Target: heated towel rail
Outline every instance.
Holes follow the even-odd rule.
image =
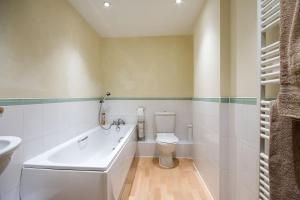
[[[268,163],[270,131],[270,107],[271,99],[266,97],[266,88],[272,85],[279,85],[280,79],[280,48],[279,50],[280,42],[278,37],[278,41],[268,44],[266,40],[267,32],[279,25],[280,17],[280,0],[257,0],[258,14],[258,27],[259,32],[258,36],[259,44],[259,55],[260,62],[259,66],[260,72],[260,143],[259,166],[259,200],[270,200],[269,172],[269,167]]]

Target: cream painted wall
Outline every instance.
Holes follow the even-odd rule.
[[[43,98],[66,97],[86,97],[99,96],[102,90],[100,64],[99,54],[101,45],[101,41],[97,34],[84,20],[66,0],[0,0],[0,7],[0,98]]]
[[[113,96],[126,97],[191,97],[193,94],[193,41],[191,36],[180,36],[176,37],[153,37],[131,38],[103,38],[102,45],[101,64],[103,68],[103,74],[102,78],[104,83],[105,89],[111,91]]]
[[[238,97],[256,97],[258,94],[258,85],[257,52],[257,14],[256,0],[231,0],[231,6],[230,10],[231,16],[231,96]]]
[[[100,95],[103,90],[111,90],[115,96],[174,96],[178,97],[193,96],[193,78],[194,80],[194,97],[245,96],[257,96],[256,32],[256,0],[230,0],[230,9],[228,1],[210,0],[204,1],[201,15],[195,26],[194,39],[194,76],[193,72],[193,49],[192,38],[187,36],[177,37],[123,38],[116,39],[100,38],[96,33],[70,5],[67,1],[61,0],[1,0],[0,8],[0,98],[42,98],[65,97],[87,97]]]
[[[230,75],[231,71],[230,60],[230,47],[231,49],[230,42],[231,41],[230,34],[230,0],[221,0],[220,3],[220,56],[220,96],[224,97],[228,97],[231,96],[230,85]]]
[[[110,90],[114,96],[161,97],[191,97],[193,89],[193,46],[192,36],[132,38],[100,38],[91,27],[66,0],[1,0],[0,6],[0,98],[51,98],[74,97],[90,97],[99,96],[104,90]]]
[[[258,83],[257,56],[257,31],[256,4],[255,0],[214,0],[210,1],[205,1],[200,15],[198,21],[195,26],[194,35],[194,97],[225,97],[229,96],[234,97],[256,97],[258,94]]]
[[[208,0],[204,1],[199,19],[195,25],[194,34],[194,97],[220,97],[220,0]]]
[[[193,87],[192,79],[192,39],[188,37],[165,37],[109,39],[105,38],[102,43],[96,33],[66,1],[55,0],[51,1],[25,0],[1,0],[0,5],[0,92],[0,98],[65,97],[74,97],[97,96],[101,93],[103,83],[105,88],[111,90],[117,96],[191,96]],[[200,18],[195,25],[194,42],[194,97],[243,96],[256,96],[257,92],[256,35],[256,0],[231,0],[231,5],[228,9],[229,2],[213,0],[204,2]],[[231,27],[230,34],[227,27]],[[230,21],[227,19],[230,13]]]

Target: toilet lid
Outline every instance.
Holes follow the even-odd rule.
[[[175,135],[174,133],[158,133],[157,136],[156,141],[162,143],[173,143],[173,144],[178,142],[179,140]]]

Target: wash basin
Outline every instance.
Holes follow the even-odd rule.
[[[11,154],[15,151],[15,149],[19,146],[21,142],[21,138],[12,136],[0,136],[0,159],[3,156]]]
[[[21,142],[22,141],[21,138],[12,136],[0,136],[0,174],[2,173],[8,164],[14,151],[17,149]]]

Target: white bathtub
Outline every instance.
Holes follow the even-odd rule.
[[[135,125],[126,125],[121,127],[119,132],[114,125],[108,132],[98,127],[88,131],[24,163],[21,179],[21,200],[114,200],[119,199],[120,194],[129,169],[136,151],[136,132]]]

